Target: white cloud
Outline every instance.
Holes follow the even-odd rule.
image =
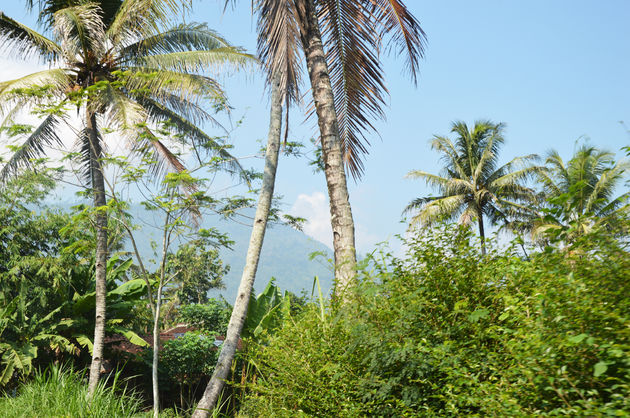
[[[314,192],[311,194],[299,194],[289,213],[292,215],[305,218],[307,221],[303,228],[305,233],[316,240],[321,242],[332,249],[332,230],[330,222],[330,215],[328,202],[328,198],[322,192]]]
[[[324,244],[332,249],[333,245],[332,240],[332,230],[330,222],[330,212],[328,198],[323,192],[314,192],[310,194],[299,194],[289,213],[293,216],[298,216],[307,219],[303,229],[307,235]],[[369,228],[361,224],[357,223],[355,218],[355,229],[357,249],[359,253],[366,253],[373,250],[376,243],[384,239],[373,233],[369,232]]]

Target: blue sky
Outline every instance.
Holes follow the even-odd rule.
[[[369,251],[375,243],[404,232],[406,226],[400,223],[402,210],[411,199],[432,193],[424,184],[402,178],[409,170],[418,169],[437,173],[440,169],[439,156],[429,148],[428,142],[434,134],[446,135],[453,120],[461,119],[470,124],[483,118],[506,123],[506,143],[502,156],[505,161],[519,155],[545,152],[553,148],[569,159],[578,139],[618,153],[621,146],[630,145],[630,137],[618,121],[625,120],[630,126],[630,24],[630,2],[623,0],[594,1],[544,0],[521,2],[502,0],[445,0],[437,2],[407,0],[408,6],[420,21],[429,39],[417,88],[402,73],[402,60],[392,56],[386,58],[387,83],[390,93],[387,121],[375,123],[381,135],[372,139],[364,177],[358,182],[350,181],[351,200],[357,229],[357,247],[362,252]],[[310,219],[306,232],[328,243],[326,190],[323,174],[314,174],[305,159],[284,159],[279,166],[277,192],[284,196],[284,210]],[[244,115],[244,124],[233,132],[236,155],[251,155],[258,147],[256,140],[266,138],[268,104],[261,76],[251,74],[221,77],[234,110],[234,120]],[[255,27],[247,0],[223,14],[221,0],[196,1],[194,11],[188,20],[206,22],[233,43],[255,52]],[[314,121],[305,121],[302,111],[295,109],[291,114],[290,136],[310,146],[309,139],[316,134]],[[24,22],[33,22],[17,1],[0,7],[10,16]],[[0,56],[0,77],[7,78],[15,71],[25,70],[6,58]]]

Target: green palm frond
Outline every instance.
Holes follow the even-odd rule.
[[[56,35],[60,40],[63,48],[63,52],[66,62],[72,63],[80,56],[86,59],[92,54],[101,54],[105,52],[107,48],[105,41],[105,28],[101,16],[102,11],[98,4],[93,2],[86,2],[85,4],[64,8],[59,10],[54,13],[54,24],[53,28]]]
[[[431,141],[431,148],[443,153],[442,161],[444,161],[447,172],[452,172],[452,177],[464,178],[468,178],[468,174],[460,163],[460,157],[451,140],[445,137],[439,136],[435,136]]]
[[[452,219],[462,212],[466,204],[466,195],[456,195],[454,196],[450,196],[434,198],[425,202],[420,210],[411,220],[411,225],[429,226],[439,221]]]
[[[235,47],[223,47],[208,51],[186,51],[152,55],[137,58],[138,65],[154,68],[161,70],[169,70],[187,73],[192,73],[209,70],[219,73],[224,73],[229,70],[241,70],[249,68],[257,61],[255,57],[245,52],[241,48]]]
[[[114,45],[119,45],[131,39],[145,38],[159,32],[161,26],[167,22],[170,14],[176,14],[186,2],[174,0],[124,0],[118,8],[107,30],[107,35]]]
[[[190,101],[197,103],[208,100],[213,102],[225,100],[226,96],[221,87],[214,79],[202,75],[183,73],[175,71],[161,70],[146,68],[130,67],[126,76],[126,88],[133,94],[149,94],[157,99],[164,99],[168,100],[174,97],[178,97],[186,101]]]
[[[70,78],[66,71],[62,69],[50,69],[33,73],[20,78],[3,82],[0,82],[0,111],[4,114],[7,110],[15,107],[16,102],[26,102],[38,104],[47,101],[52,96],[58,97],[63,96],[69,87],[70,83]]]
[[[498,173],[503,175],[497,178],[489,179],[488,188],[492,190],[500,190],[504,188],[509,187],[514,184],[518,184],[526,181],[544,172],[546,168],[539,166],[526,166],[516,171],[502,170]]]
[[[598,209],[598,200],[605,202],[610,201],[617,185],[622,179],[624,174],[630,166],[627,162],[620,162],[607,170],[603,170],[596,182],[593,186],[589,196],[586,200],[584,207],[587,213],[596,211]]]
[[[124,134],[128,134],[136,129],[140,125],[146,122],[147,118],[146,112],[140,105],[128,98],[128,96],[119,90],[112,87],[111,84],[107,84],[104,89],[101,90],[100,94],[96,95],[92,98],[93,104],[100,108],[106,109],[104,114],[110,124],[116,127],[118,131]]]
[[[414,179],[424,179],[427,185],[437,188],[441,192],[448,196],[456,194],[470,193],[474,192],[474,187],[470,182],[465,179],[453,178],[447,178],[431,174],[421,170],[412,170],[404,177]]]
[[[29,136],[19,148],[18,150],[14,152],[10,158],[0,170],[0,184],[6,182],[9,177],[18,171],[20,167],[28,166],[32,160],[37,158],[45,154],[45,147],[55,144],[61,144],[62,142],[57,133],[58,131],[61,118],[55,115],[48,115],[40,124]]]
[[[186,139],[190,140],[195,150],[202,149],[218,155],[222,161],[221,165],[228,171],[239,175],[244,181],[249,182],[247,173],[236,158],[227,150],[225,146],[219,143],[194,124],[177,113],[148,98],[138,99],[144,108],[147,109],[149,116],[153,121],[169,121],[174,124],[177,133],[184,135]]]
[[[61,48],[53,41],[22,24],[10,18],[0,11],[0,48],[11,51],[11,53],[23,59],[36,54],[43,60],[49,62],[57,60],[61,52]]]
[[[206,24],[196,23],[183,23],[175,26],[169,29],[153,35],[144,38],[120,49],[118,54],[121,64],[134,65],[136,59],[141,56],[199,50],[213,50],[219,48],[230,47],[231,45],[216,32],[209,29]]]

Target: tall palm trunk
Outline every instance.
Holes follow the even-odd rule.
[[[330,203],[331,222],[333,234],[333,243],[335,262],[335,294],[340,295],[351,284],[356,274],[355,268],[356,260],[354,223],[349,200],[342,148],[337,121],[333,92],[315,8],[314,0],[300,0],[298,4],[298,12],[301,25],[301,39],[306,60],[321,137],[322,156]]]
[[[90,150],[90,166],[93,197],[93,204],[96,209],[95,216],[96,238],[95,271],[95,322],[92,359],[90,370],[88,392],[90,396],[94,393],[99,380],[102,361],[105,332],[106,310],[106,271],[108,246],[107,215],[105,211],[98,209],[106,205],[104,178],[101,162],[102,152],[101,144],[98,138],[96,116],[94,112],[88,110],[86,123]]]
[[[478,216],[478,225],[481,244],[481,249],[482,255],[486,255],[485,234],[483,218],[483,214],[480,210]]]
[[[207,417],[210,411],[214,409],[224,386],[225,381],[229,375],[245,320],[252,291],[272,200],[279,154],[282,119],[282,97],[279,80],[274,78],[272,85],[270,120],[262,188],[260,192],[258,203],[246,258],[246,262],[239,287],[237,296],[229,323],[225,340],[222,346],[215,370],[194,413],[193,418]]]

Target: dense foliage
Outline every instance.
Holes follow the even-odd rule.
[[[404,260],[388,256],[373,261],[373,269],[361,271],[362,281],[348,303],[330,308],[324,316],[314,308],[287,322],[266,347],[260,347],[254,356],[261,375],[250,384],[251,393],[242,412],[254,416],[294,416],[298,414],[321,416],[487,415],[498,416],[549,414],[589,415],[622,414],[630,407],[630,348],[629,329],[630,260],[626,246],[601,234],[591,235],[563,251],[550,248],[524,261],[513,249],[495,250],[482,259],[467,230],[447,228],[410,240]]]

